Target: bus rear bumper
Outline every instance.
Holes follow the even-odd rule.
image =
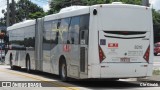
[[[104,64],[96,65],[92,65],[92,70],[90,75],[88,75],[92,77],[90,78],[133,78],[144,77],[151,76],[152,74],[152,66],[153,66],[152,64],[144,63],[102,63]],[[96,71],[96,72],[94,71],[95,69]],[[98,69],[100,70],[97,70]]]

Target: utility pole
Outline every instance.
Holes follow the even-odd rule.
[[[148,6],[149,8],[149,0],[142,0],[142,5],[144,6]]]
[[[8,28],[9,24],[9,11],[10,13],[9,6],[9,0],[7,0],[7,16],[6,25]]]
[[[15,2],[16,1],[12,0],[12,12],[11,10],[12,14],[12,24],[16,23],[15,22]]]

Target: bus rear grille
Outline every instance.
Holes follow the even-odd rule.
[[[143,35],[147,33],[146,31],[137,31],[139,32],[135,31],[104,31],[104,33],[109,34],[122,35]]]

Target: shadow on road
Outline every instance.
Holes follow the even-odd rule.
[[[80,87],[84,87],[92,89],[99,88],[108,88],[123,89],[132,88],[139,87],[139,84],[137,84],[134,82],[119,81],[109,81],[106,79],[107,80],[102,80],[98,81],[100,80],[96,81],[98,80],[90,81],[82,81],[84,80],[80,81],[74,81],[68,82],[68,83],[76,85]]]
[[[34,75],[36,75],[46,78],[56,80],[58,81],[50,81],[53,82],[64,83],[71,84],[76,87],[84,87],[89,89],[108,88],[122,89],[126,89],[139,87],[139,84],[135,82],[123,81],[111,81],[107,79],[100,80],[94,79],[84,80],[80,80],[70,79],[72,78],[68,79],[71,81],[66,82],[62,82],[59,77],[60,76],[48,73],[38,71],[32,70],[30,73]],[[27,73],[26,70],[27,69],[21,68],[23,69],[16,68],[18,69],[14,70],[15,71],[23,73]],[[6,68],[9,70],[10,70],[10,68]]]

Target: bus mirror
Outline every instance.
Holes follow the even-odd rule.
[[[97,10],[95,8],[93,11],[93,15],[97,15]]]

